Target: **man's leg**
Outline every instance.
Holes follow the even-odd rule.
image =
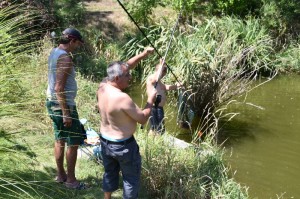
[[[162,107],[158,107],[157,112],[157,120],[158,124],[157,129],[158,134],[162,135],[163,134],[165,133],[164,117],[164,111]]]
[[[135,140],[133,142],[126,144],[126,149],[128,149],[128,154],[123,154],[123,160],[125,160],[120,162],[123,179],[123,199],[137,199],[138,197],[139,188],[140,184],[141,166],[141,157],[139,152],[139,148]]]
[[[111,148],[105,141],[104,143],[101,139],[101,152],[103,160],[103,164],[105,171],[103,175],[103,182],[102,186],[104,193],[104,198],[106,199],[110,199],[113,191],[117,190],[118,188],[119,178],[120,166],[117,160],[116,159],[111,157],[111,153],[115,152],[113,149],[116,147],[120,147],[118,146],[112,146],[111,144]]]
[[[76,181],[75,172],[75,168],[77,159],[77,155],[78,145],[74,145],[72,146],[68,146],[66,154],[67,166],[67,181],[68,183],[72,183]]]
[[[57,167],[57,180],[60,181],[64,181],[67,177],[67,175],[63,166],[64,162],[64,157],[65,141],[63,140],[57,140],[55,141],[54,154],[55,158]]]
[[[104,199],[111,199],[111,196],[112,192],[104,192]]]

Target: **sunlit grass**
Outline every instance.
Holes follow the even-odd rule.
[[[1,52],[5,52],[5,61],[0,62],[1,68],[1,74],[0,79],[3,91],[0,96],[0,132],[0,197],[7,198],[103,198],[101,187],[103,171],[103,166],[83,158],[78,159],[76,173],[78,180],[91,184],[90,190],[76,191],[65,188],[65,186],[54,181],[56,167],[53,155],[53,147],[54,137],[51,122],[47,114],[45,106],[45,93],[47,85],[47,57],[53,44],[46,37],[34,51],[15,51],[8,51],[2,45]],[[208,136],[204,142],[186,150],[178,149],[166,143],[162,137],[152,138],[147,136],[147,130],[138,131],[137,138],[143,158],[143,169],[141,198],[180,198],[203,198],[207,196],[232,196],[238,194],[246,199],[246,194],[240,186],[229,178],[222,159],[222,150],[215,146],[213,137]],[[77,76],[79,88],[77,102],[80,118],[87,118],[89,121],[88,125],[98,131],[100,117],[95,108],[98,83],[93,82],[78,74]],[[99,52],[106,53],[108,59],[119,58],[118,44],[107,45],[105,49],[98,48]],[[122,198],[122,188],[113,194],[115,198]],[[11,43],[12,47],[17,43]]]
[[[223,154],[222,150],[212,145],[211,140],[207,138],[207,140],[203,141],[199,147],[195,146],[183,149],[175,146],[169,142],[167,136],[157,137],[149,136],[140,130],[137,135],[143,156],[143,183],[147,189],[150,197],[155,198],[204,198],[214,196],[230,198],[234,198],[238,195],[242,198],[248,198],[247,191],[237,183],[227,176],[228,170],[223,163]]]

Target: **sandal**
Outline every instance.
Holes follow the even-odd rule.
[[[67,180],[67,178],[61,178],[57,176],[56,176],[55,180],[57,183],[61,183],[61,184],[66,182]]]
[[[65,182],[65,186],[68,188],[72,189],[81,190],[87,189],[88,187],[85,183],[76,181],[77,182],[71,183]]]

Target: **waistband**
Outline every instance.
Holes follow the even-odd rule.
[[[51,101],[51,100],[47,98],[46,101],[50,103],[50,106],[53,106],[60,107],[59,103],[54,101]],[[75,109],[76,107],[76,105],[67,105],[67,107],[71,110]]]
[[[107,144],[117,144],[122,145],[130,143],[135,140],[134,137],[135,136],[132,136],[129,138],[125,140],[119,141],[113,141],[103,138],[105,137],[100,136],[101,141],[105,142]]]
[[[158,106],[158,107],[153,106],[152,108],[155,109],[163,109],[163,107],[162,106]]]

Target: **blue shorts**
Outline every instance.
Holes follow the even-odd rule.
[[[153,106],[151,110],[150,123],[150,128],[158,133],[163,134],[165,132],[164,117],[164,112],[163,107],[157,107],[157,108]]]
[[[138,194],[140,182],[141,168],[141,157],[139,151],[139,147],[133,137],[124,141],[119,142],[109,141],[101,136],[101,149],[103,161],[105,172],[103,176],[103,192],[112,192],[118,190],[119,178],[119,172],[122,171],[123,183],[123,199],[134,199],[138,198]]]

